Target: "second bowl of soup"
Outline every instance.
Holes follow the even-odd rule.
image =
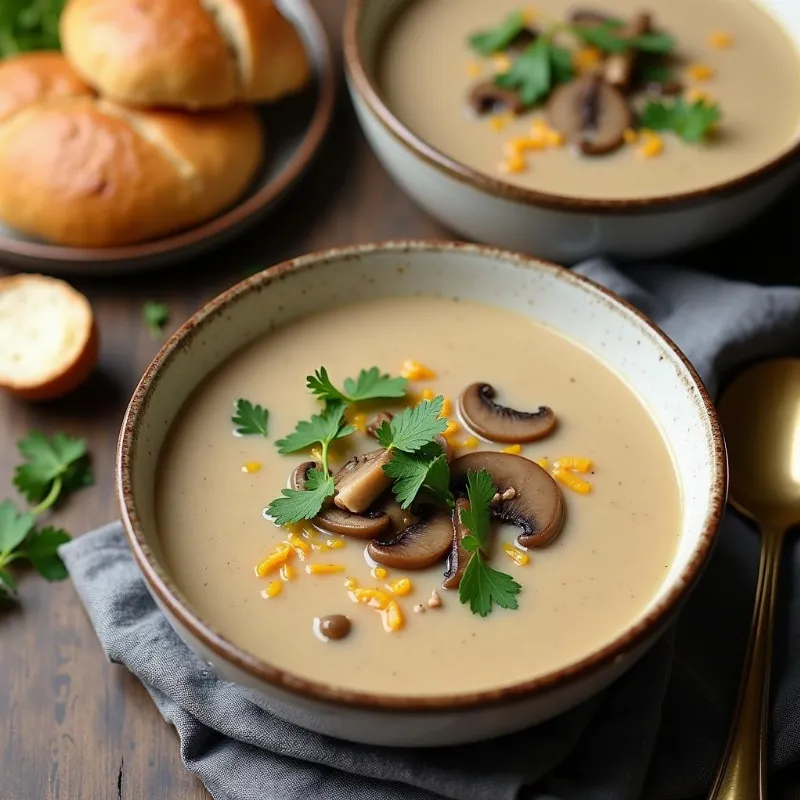
[[[637,313],[592,284],[542,262],[464,245],[408,243],[343,250],[300,259],[239,285],[201,312],[168,344],[144,378],[129,409],[120,444],[120,490],[130,541],[152,591],[181,635],[220,675],[250,688],[254,701],[288,719],[327,734],[373,743],[436,746],[487,738],[524,727],[566,709],[617,677],[651,644],[696,579],[710,549],[725,493],[723,448],[713,410],[698,379],[676,350]]]

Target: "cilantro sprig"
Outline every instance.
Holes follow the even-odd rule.
[[[245,399],[241,398],[236,401],[236,413],[232,416],[231,420],[235,426],[235,434],[242,436],[255,435],[268,436],[268,424],[269,414],[268,410],[259,404],[255,404]]]
[[[542,35],[519,56],[514,60],[509,71],[495,76],[495,82],[499,87],[518,91],[520,99],[525,105],[532,106],[546,98],[557,84],[568,82],[574,75],[572,60],[569,51],[555,44],[549,35]]]
[[[574,24],[569,27],[570,31],[585,43],[609,54],[621,53],[631,49],[653,54],[663,54],[671,52],[675,45],[675,39],[671,35],[663,33],[648,33],[631,36],[624,35],[621,31],[623,24],[620,20],[613,19],[599,24],[587,25]]]
[[[170,316],[170,308],[166,303],[155,301],[146,301],[143,307],[142,314],[144,323],[153,339],[160,342],[164,337],[164,327],[169,322]]]
[[[397,501],[403,509],[409,508],[422,491],[433,500],[452,508],[454,501],[450,487],[450,471],[447,459],[439,445],[432,442],[412,454],[399,451],[395,452],[390,462],[384,466],[384,472],[394,481],[393,488]]]
[[[471,555],[459,587],[459,601],[469,606],[472,613],[485,617],[493,610],[493,604],[508,609],[518,609],[517,597],[522,587],[509,575],[491,567],[486,558],[491,528],[490,519],[491,502],[495,492],[492,476],[486,469],[477,472],[469,471],[467,481],[467,495],[470,507],[461,512],[461,522],[471,532],[462,541],[462,545]]]
[[[497,27],[477,32],[471,35],[468,40],[471,47],[483,56],[489,56],[507,49],[512,42],[525,28],[524,14],[520,11],[515,11],[508,15]]]
[[[682,97],[671,103],[649,100],[642,113],[641,122],[643,127],[654,130],[673,132],[685,141],[692,143],[699,142],[706,138],[721,117],[721,111],[717,105],[702,98],[691,103]]]
[[[401,377],[393,377],[387,374],[382,374],[377,367],[372,367],[368,370],[361,369],[357,379],[348,378],[344,379],[344,391],[339,390],[332,382],[325,367],[321,368],[315,371],[314,375],[307,378],[307,387],[310,392],[324,402],[338,401],[349,404],[357,403],[368,400],[403,398],[408,385],[408,380]]]
[[[286,525],[313,518],[318,514],[326,500],[334,494],[335,489],[333,477],[316,468],[311,468],[308,473],[304,490],[284,489],[280,497],[272,501],[268,507],[267,512],[277,525]]]
[[[444,397],[438,396],[430,400],[424,400],[414,407],[405,409],[390,420],[384,421],[376,432],[376,437],[381,445],[388,450],[401,451],[405,453],[414,453],[434,441],[435,437],[443,433],[447,427],[447,422],[442,416]]]

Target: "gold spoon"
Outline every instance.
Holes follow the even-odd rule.
[[[727,443],[730,468],[730,501],[735,508],[756,522],[761,531],[761,552],[754,610],[737,703],[724,755],[710,794],[710,800],[765,800],[768,763],[769,689],[776,592],[782,547],[786,531],[800,521],[800,359],[782,359],[763,363],[739,375],[724,394],[719,404],[719,413]]]

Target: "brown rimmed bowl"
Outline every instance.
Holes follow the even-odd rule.
[[[141,379],[127,410],[120,434],[117,463],[117,490],[129,544],[152,595],[181,637],[220,677],[240,685],[253,702],[283,718],[314,731],[354,741],[393,746],[434,746],[476,741],[516,731],[556,715],[604,688],[633,664],[651,646],[677,612],[701,574],[711,552],[724,506],[727,486],[725,448],[714,408],[697,374],[672,342],[638,311],[602,287],[553,264],[477,245],[414,241],[356,246],[308,255],[274,267],[231,288],[200,310],[168,341]],[[421,294],[458,297],[513,310],[547,324],[593,352],[625,380],[649,408],[672,453],[682,493],[683,513],[679,544],[671,568],[655,599],[635,623],[601,648],[556,671],[520,683],[476,693],[413,697],[364,693],[306,679],[276,667],[243,650],[199,617],[174,583],[162,560],[159,538],[170,534],[156,528],[154,495],[159,454],[169,430],[188,397],[210,373],[248,343],[293,319],[336,305],[384,296]]]
[[[344,28],[344,53],[348,85],[360,123],[374,152],[395,181],[421,206],[453,230],[470,239],[571,264],[583,258],[601,254],[623,259],[657,258],[693,248],[721,238],[752,220],[792,185],[800,172],[800,124],[793,144],[767,164],[744,175],[698,191],[640,199],[594,199],[556,195],[527,189],[481,173],[439,151],[414,133],[392,111],[382,95],[376,74],[379,52],[390,27],[404,6],[416,0],[348,0]],[[781,0],[751,0],[779,19],[800,50],[800,4]]]
[[[337,71],[326,35],[319,19],[308,0],[277,0],[283,12],[296,27],[305,45],[312,67],[312,83],[299,94],[272,105],[257,108],[268,135],[267,157],[248,192],[229,209],[196,227],[153,241],[135,245],[105,248],[77,248],[54,245],[25,236],[0,223],[0,259],[9,266],[57,275],[130,273],[182,261],[219,246],[259,222],[278,205],[311,164],[322,144],[334,111],[337,80]]]

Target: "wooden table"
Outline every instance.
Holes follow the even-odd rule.
[[[322,157],[279,212],[233,244],[187,266],[127,279],[75,280],[75,285],[89,296],[97,312],[102,338],[100,369],[80,392],[55,404],[33,407],[0,396],[0,487],[0,499],[11,493],[11,474],[18,459],[14,443],[32,427],[51,433],[59,430],[88,439],[95,467],[96,485],[75,497],[59,515],[58,522],[77,535],[117,517],[113,486],[114,450],[118,427],[130,393],[158,347],[142,324],[142,303],[151,298],[170,303],[173,327],[211,298],[252,271],[303,253],[342,244],[405,237],[451,238],[447,231],[420,211],[395,186],[372,155],[359,130],[342,85],[338,114]],[[163,722],[144,689],[125,669],[107,663],[70,582],[50,585],[30,574],[22,577],[20,608],[0,615],[0,796],[5,800],[163,800],[207,800],[205,789],[182,767],[175,731]],[[799,197],[788,200],[772,217],[719,250],[695,254],[689,262],[717,271],[758,275],[762,281],[798,280],[779,265],[765,264],[762,248],[768,238],[785,252],[800,252],[800,235],[792,225]],[[338,45],[343,0],[315,0],[333,42]]]

